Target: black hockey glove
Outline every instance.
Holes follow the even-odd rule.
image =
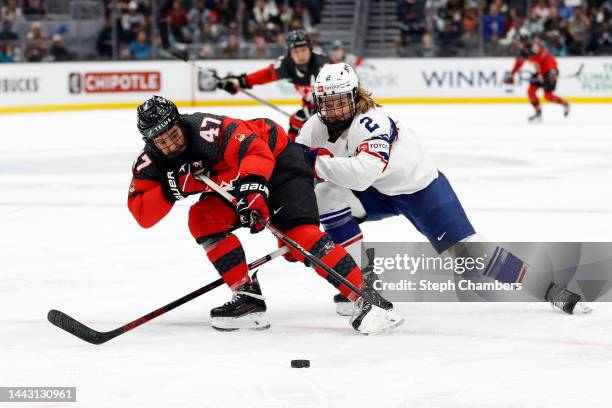
[[[172,203],[185,198],[192,194],[196,194],[207,190],[207,185],[194,177],[194,173],[198,173],[204,170],[200,161],[196,163],[186,164],[172,170],[167,170],[162,173],[161,184],[162,190],[167,200]]]
[[[233,95],[239,92],[240,89],[249,89],[252,87],[247,84],[246,78],[246,74],[242,74],[238,76],[230,75],[223,78],[220,78],[217,83],[217,88],[221,89]]]
[[[240,224],[244,227],[250,227],[250,233],[256,233],[264,229],[264,225],[258,221],[256,214],[263,220],[269,220],[270,215],[267,203],[269,192],[265,178],[261,176],[251,175],[235,181],[234,186],[233,193],[237,200],[236,211]]]

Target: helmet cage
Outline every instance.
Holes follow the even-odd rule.
[[[349,127],[356,113],[357,89],[355,88],[348,92],[333,92],[329,94],[314,95],[315,110],[322,123],[335,132],[341,131]],[[351,107],[347,111],[347,106]]]
[[[138,128],[147,147],[154,155],[164,158],[172,158],[178,156],[186,149],[187,143],[187,134],[182,124],[182,120],[177,108],[174,103],[160,96],[154,96],[138,107],[137,111],[138,121]],[[158,136],[162,135],[176,124],[179,125],[183,131],[185,142],[184,146],[175,152],[166,155],[157,147],[154,141]]]

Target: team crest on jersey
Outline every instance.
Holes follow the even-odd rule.
[[[243,133],[237,133],[232,136],[239,142],[242,142],[246,137],[247,136]]]

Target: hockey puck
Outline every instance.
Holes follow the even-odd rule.
[[[310,366],[310,361],[308,360],[299,359],[297,360],[291,360],[291,367],[294,368],[309,368]]]

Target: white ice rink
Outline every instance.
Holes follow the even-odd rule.
[[[37,407],[333,407],[612,407],[609,388],[612,371],[612,305],[598,303],[590,316],[570,316],[554,312],[545,304],[509,304],[403,303],[396,306],[407,322],[392,334],[367,337],[356,334],[345,319],[335,315],[331,298],[335,291],[311,270],[276,259],[262,268],[260,278],[273,328],[263,332],[218,333],[210,328],[209,309],[230,299],[225,286],[101,346],[90,345],[47,323],[47,310],[57,308],[99,330],[108,331],[219,277],[187,230],[187,209],[196,198],[183,201],[159,225],[145,231],[135,223],[125,205],[132,164],[142,144],[135,126],[134,110],[0,116],[0,283],[0,386],[77,386],[77,404],[31,404]],[[506,241],[612,241],[612,107],[601,105],[575,105],[570,119],[563,118],[558,106],[544,105],[544,123],[528,126],[529,105],[476,105],[387,106],[403,126],[413,128],[453,185],[476,229],[490,239]],[[398,218],[363,226],[367,241],[409,241],[422,239],[406,220]],[[276,241],[266,232],[253,237],[241,230],[249,260],[273,251]],[[284,124],[286,119],[265,108],[209,109],[242,118],[268,116]],[[297,358],[311,359],[311,369],[291,369],[288,362]]]

